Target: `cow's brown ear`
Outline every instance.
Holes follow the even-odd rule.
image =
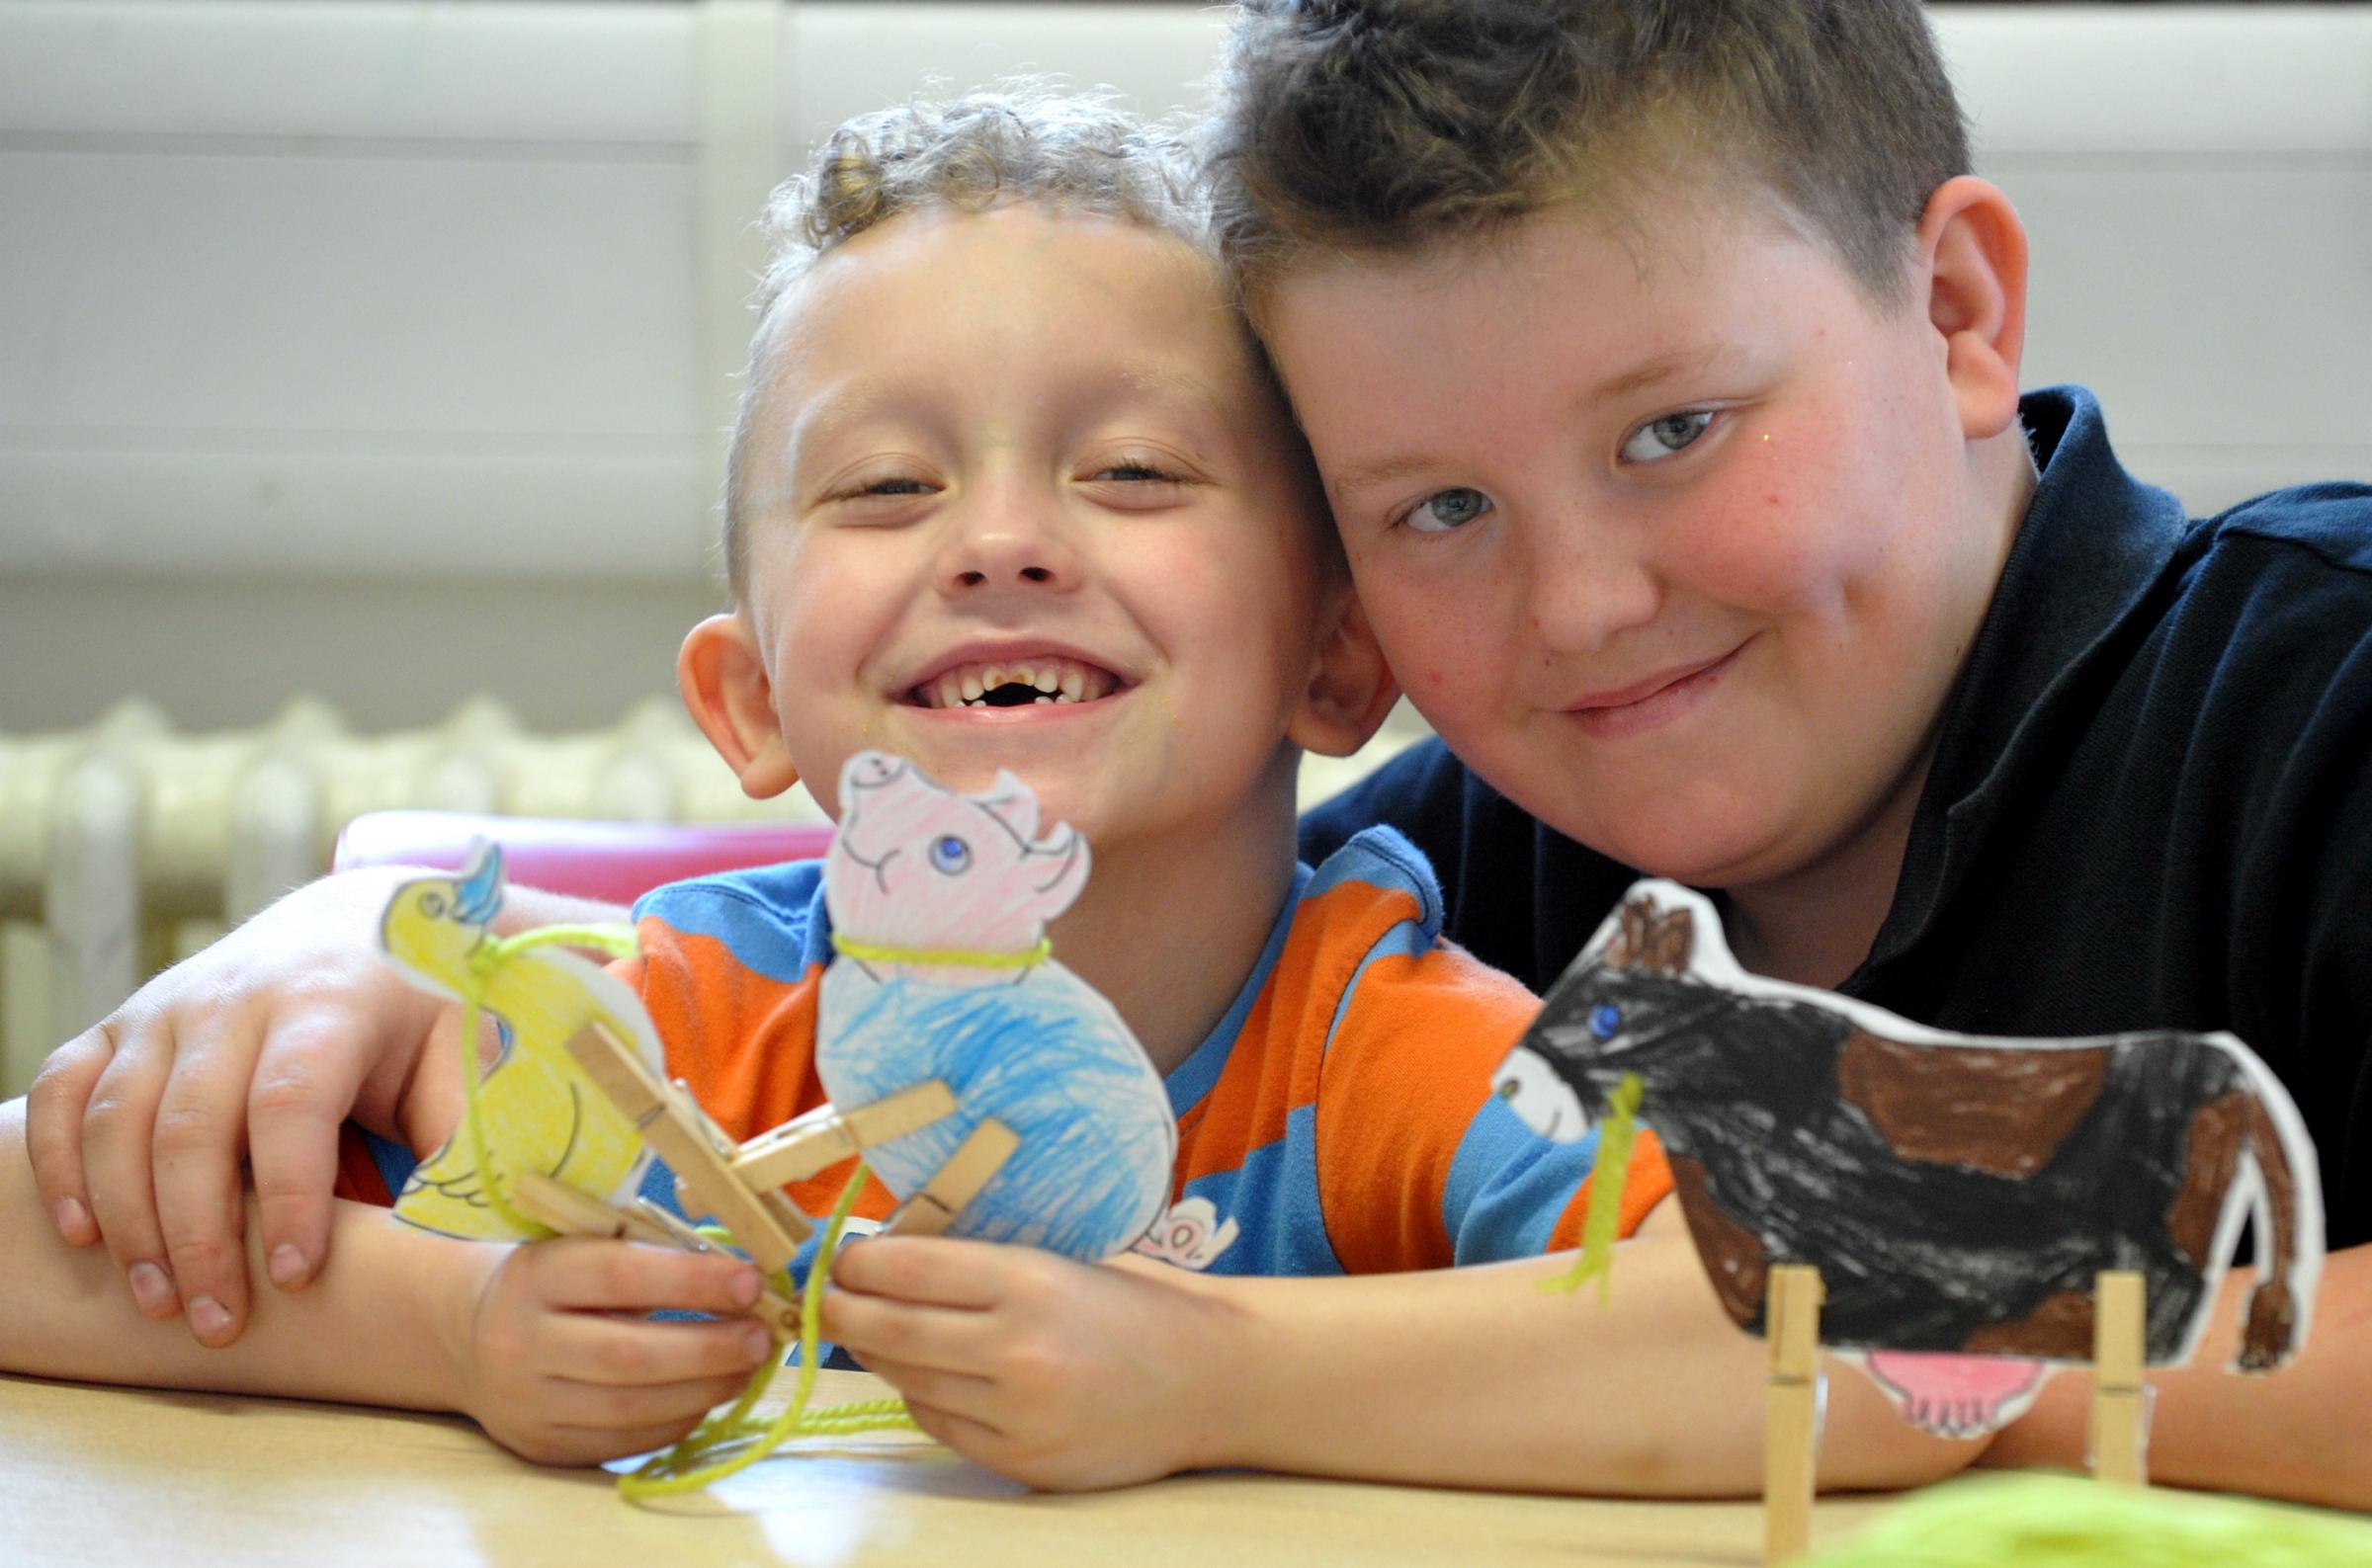
[[[1650,966],[1675,973],[1684,972],[1688,967],[1693,949],[1693,920],[1691,911],[1683,906],[1656,920],[1649,957]]]

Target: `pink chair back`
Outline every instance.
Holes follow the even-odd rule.
[[[662,883],[717,872],[822,856],[834,831],[828,822],[716,825],[631,823],[535,818],[424,810],[390,810],[358,815],[338,836],[332,869],[390,864],[459,869],[472,840],[487,839],[502,848],[510,883],[623,906]]]

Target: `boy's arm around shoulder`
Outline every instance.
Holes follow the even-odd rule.
[[[261,1293],[248,1332],[235,1344],[212,1351],[197,1343],[178,1323],[143,1316],[123,1288],[105,1253],[68,1247],[44,1220],[25,1153],[23,1100],[0,1106],[0,1254],[12,1260],[0,1282],[0,1369],[90,1381],[315,1397],[419,1409],[461,1409],[462,1391],[451,1374],[461,1360],[470,1304],[509,1249],[453,1242],[389,1226],[384,1211],[339,1201],[328,1221],[341,1261],[302,1294]],[[260,1228],[250,1215],[246,1228],[251,1249],[260,1246]]]
[[[37,1181],[57,1234],[77,1248],[103,1241],[115,1268],[135,1287],[147,1283],[146,1312],[164,1318],[191,1307],[190,1329],[211,1346],[228,1345],[244,1330],[252,1278],[302,1290],[326,1261],[340,1125],[349,1117],[424,1152],[439,1145],[458,1117],[461,1090],[452,1074],[417,1071],[425,1050],[443,1058],[459,1023],[458,1010],[407,983],[380,955],[375,934],[390,893],[418,867],[375,867],[326,876],[292,892],[203,951],[152,978],[111,1015],[51,1054],[29,1096],[27,1128]],[[511,888],[496,931],[608,919],[619,912],[556,895]],[[252,1172],[263,1245],[252,1263],[240,1235],[242,1161]]]
[[[229,1347],[207,1350],[173,1323],[144,1317],[119,1287],[105,1256],[69,1247],[43,1222],[25,1157],[22,1101],[0,1106],[0,1251],[12,1264],[0,1277],[0,1370],[92,1381],[295,1396],[467,1414],[515,1453],[544,1462],[588,1462],[656,1447],[679,1438],[774,1353],[770,1334],[740,1314],[758,1297],[757,1273],[737,1259],[599,1239],[557,1240],[520,1246],[446,1239],[389,1224],[385,1210],[340,1200],[328,1219],[339,1262],[302,1293],[260,1292],[248,1331]],[[651,1322],[640,1315],[657,1307],[720,1314],[713,1322]],[[251,1212],[245,1226],[253,1253],[259,1228]]]

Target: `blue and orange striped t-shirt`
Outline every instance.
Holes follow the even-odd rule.
[[[1576,1245],[1596,1136],[1564,1145],[1540,1139],[1490,1093],[1491,1072],[1538,1007],[1525,988],[1439,940],[1440,896],[1423,857],[1390,828],[1361,833],[1314,871],[1304,866],[1253,970],[1212,1034],[1166,1078],[1180,1132],[1174,1198],[1202,1197],[1236,1234],[1208,1267],[1227,1274],[1314,1275],[1399,1271],[1526,1256]],[[742,1141],[825,1102],[811,1059],[821,972],[832,956],[818,862],[706,876],[656,889],[635,907],[641,955],[621,965],[654,1018],[668,1064],[729,1136]],[[1627,1234],[1671,1186],[1659,1146],[1643,1134],[1623,1197],[1622,1231]],[[801,1209],[821,1214],[837,1199],[851,1168],[844,1162],[789,1189]],[[859,1197],[858,1214],[885,1218],[892,1199],[875,1186]]]

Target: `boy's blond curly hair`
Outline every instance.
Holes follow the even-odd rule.
[[[767,319],[774,306],[820,256],[898,215],[937,207],[975,212],[1013,202],[1037,202],[1059,210],[1122,219],[1170,233],[1209,254],[1208,211],[1184,135],[1120,110],[1108,94],[1062,91],[1026,79],[992,92],[946,100],[920,100],[852,118],[826,137],[804,174],[776,188],[763,219],[771,259],[753,300],[760,319],[727,459],[722,545],[728,581],[737,602],[746,578],[741,510],[752,423],[762,387]]]

